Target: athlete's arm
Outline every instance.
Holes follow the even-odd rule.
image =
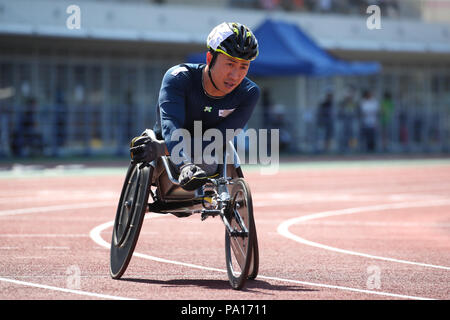
[[[183,74],[183,72],[176,72],[176,68],[186,68],[181,66],[169,69],[164,76],[162,82],[159,95],[160,121],[161,125],[161,133],[164,139],[167,149],[170,155],[175,145],[180,142],[171,140],[173,132],[177,129],[183,128],[185,120],[185,83],[186,79]]]

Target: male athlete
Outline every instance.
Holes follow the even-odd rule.
[[[158,141],[145,135],[132,139],[130,151],[133,162],[149,162],[164,154],[172,154],[172,150],[179,141],[174,141],[170,138],[176,129],[187,129],[193,137],[194,131],[194,121],[201,121],[203,132],[211,128],[219,129],[224,139],[222,146],[226,146],[226,129],[242,129],[247,123],[254,109],[261,91],[257,85],[246,77],[250,64],[258,55],[258,42],[250,29],[239,23],[222,23],[212,30],[207,39],[207,46],[209,50],[206,56],[206,64],[180,64],[169,69],[165,74],[162,81],[157,108],[157,119],[154,129]],[[180,186],[187,190],[195,190],[206,182],[205,178],[212,172],[200,164],[194,164],[192,159],[188,159],[178,167],[180,171],[179,180]]]

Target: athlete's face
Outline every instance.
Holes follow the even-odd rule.
[[[227,94],[234,90],[242,81],[245,77],[247,75],[250,63],[249,61],[245,61],[230,57],[224,54],[220,53],[217,58],[211,72],[213,80],[217,87],[223,94]]]

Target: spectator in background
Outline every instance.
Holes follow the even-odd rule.
[[[376,142],[378,122],[379,110],[379,105],[378,101],[374,98],[371,92],[366,89],[363,93],[360,108],[361,119],[362,139],[365,145],[365,151],[372,152],[376,150]]]
[[[134,94],[133,89],[129,87],[124,93],[123,100],[124,105],[119,106],[118,117],[118,124],[119,122],[118,131],[118,136],[117,155],[120,156],[124,155],[126,151],[124,150],[123,146],[128,144],[128,143],[132,138],[133,127],[133,123],[135,122],[134,118],[136,111],[135,112]]]
[[[7,98],[9,91],[12,95],[14,92],[12,88],[5,89],[0,89],[0,158],[1,158],[10,154],[10,131],[9,127],[11,110],[8,104],[2,104],[1,100]]]
[[[270,115],[273,104],[270,92],[270,90],[266,88],[263,90],[262,97],[262,104],[263,112],[262,127],[265,128],[270,128],[271,126],[271,119]]]
[[[409,137],[408,120],[409,122],[407,111],[405,107],[401,107],[399,111],[398,118],[398,137],[401,144],[401,145],[405,147],[409,142]]]
[[[262,9],[268,10],[272,10],[277,9],[280,4],[280,0],[259,0],[259,4]]]
[[[319,0],[318,4],[319,6],[319,12],[322,13],[328,13],[332,11],[333,7],[333,1],[331,0]]]
[[[291,143],[291,136],[289,130],[289,125],[287,119],[285,106],[281,104],[274,104],[271,95],[269,88],[265,88],[262,92],[262,96],[263,118],[262,127],[265,129],[279,129],[280,152],[288,149]],[[270,138],[268,141],[270,145]]]
[[[333,137],[333,128],[334,130],[333,123],[333,94],[330,90],[326,95],[325,100],[320,103],[318,110],[317,117],[316,117],[319,133],[320,141],[323,141],[323,145],[324,151],[329,151],[330,144]]]
[[[357,145],[357,133],[357,119],[358,103],[355,96],[354,88],[351,86],[342,101],[340,102],[339,107],[338,116],[341,123],[341,127],[340,146],[341,151],[348,151],[353,148]]]
[[[304,8],[304,0],[281,0],[280,3],[280,5],[284,10],[289,11],[302,11]]]
[[[306,11],[314,11],[315,5],[315,0],[304,0],[304,7]]]
[[[24,111],[19,114],[18,124],[13,134],[11,149],[14,156],[41,156],[43,149],[43,143],[42,136],[36,116],[37,108],[37,102],[35,98],[29,97],[26,102]]]
[[[305,1],[307,0],[292,0],[292,9],[295,10],[299,11],[303,11],[307,9]]]
[[[291,135],[289,131],[289,125],[287,119],[285,106],[281,104],[277,104],[272,107],[271,112],[271,127],[274,129],[279,129],[279,143],[280,151],[288,151],[289,147],[292,143]]]
[[[372,4],[377,4],[375,3],[370,3],[370,0],[369,1],[365,0],[351,0],[352,4],[353,7],[354,5],[354,8],[358,8],[359,10],[358,14],[363,15],[363,16],[366,15],[367,7]]]
[[[381,112],[380,116],[381,122],[381,130],[383,148],[386,152],[389,140],[392,136],[392,118],[394,111],[394,105],[392,99],[391,93],[387,91],[384,94],[383,99],[381,103]]]
[[[68,113],[65,92],[63,88],[59,86],[57,86],[55,94],[54,120],[53,126],[55,139],[53,147],[54,156],[58,154],[58,149],[64,146],[67,134],[66,130]]]
[[[380,0],[380,6],[382,14],[386,14],[389,17],[398,17],[399,15],[399,8],[398,4],[396,0]]]
[[[257,0],[260,8],[261,8],[265,10],[271,10],[282,9],[288,11],[303,11],[305,8],[305,1],[308,1],[306,0]],[[244,6],[243,5],[242,1],[237,4],[240,7]]]
[[[423,137],[425,124],[425,116],[424,112],[423,103],[422,103],[418,101],[414,101],[414,106],[413,110],[412,107],[409,112],[412,115],[413,121],[412,139],[414,143],[419,145],[424,142],[423,141]]]

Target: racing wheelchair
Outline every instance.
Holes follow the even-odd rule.
[[[247,279],[255,279],[258,273],[259,263],[259,253],[256,229],[253,212],[252,198],[249,186],[244,179],[238,156],[233,144],[229,142],[232,153],[231,157],[224,151],[224,164],[220,164],[216,176],[207,178],[206,183],[201,187],[192,191],[182,189],[177,179],[177,171],[167,155],[161,156],[151,162],[138,164],[130,163],[123,185],[117,209],[113,228],[110,255],[110,274],[113,279],[120,279],[126,270],[133,254],[146,213],[171,214],[179,218],[187,217],[199,213],[202,221],[210,217],[220,216],[225,228],[225,255],[228,278],[233,289],[242,289]],[[228,158],[234,158],[233,163],[227,163]]]

